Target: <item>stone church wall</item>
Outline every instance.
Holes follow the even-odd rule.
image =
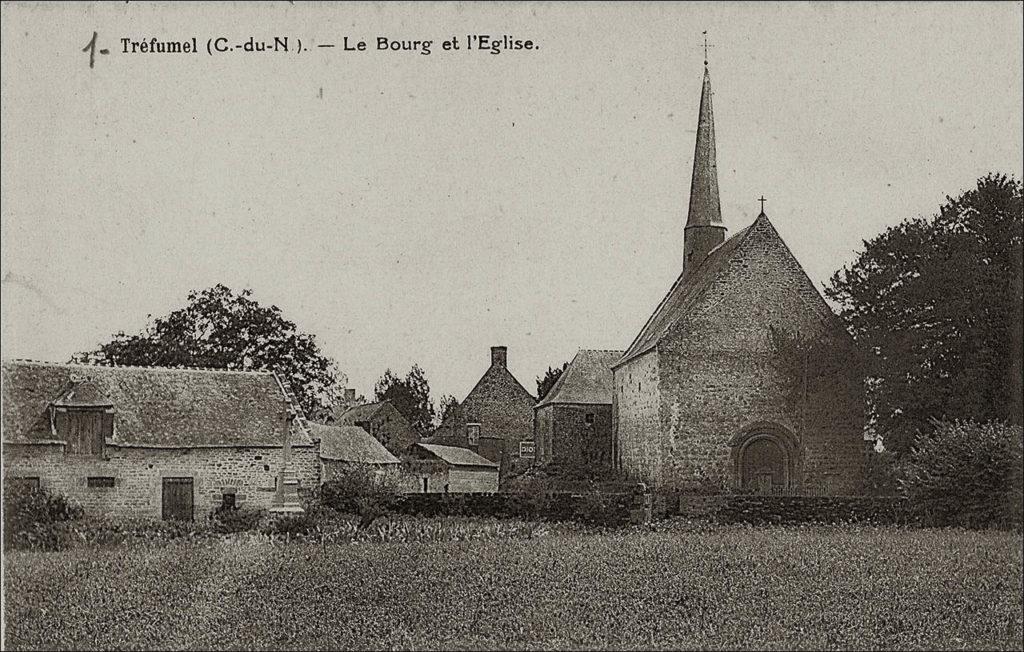
[[[854,493],[859,491],[862,474],[862,414],[810,431],[801,426],[799,415],[790,413],[785,406],[783,383],[772,366],[769,325],[808,333],[823,330],[831,313],[768,222],[759,220],[731,261],[730,266],[707,291],[701,302],[658,343],[661,360],[661,426],[667,437],[665,484],[684,484],[695,481],[726,486],[735,484],[735,464],[730,440],[753,423],[766,422],[784,427],[801,443],[802,453],[795,462],[795,480],[808,490],[824,493]]]
[[[660,482],[664,443],[659,412],[659,393],[660,373],[658,356],[654,351],[633,359],[614,370],[614,417],[617,421],[616,442],[618,465],[632,477],[656,485]]]

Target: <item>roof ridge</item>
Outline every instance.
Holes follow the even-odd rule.
[[[273,369],[266,368],[241,370],[210,367],[192,367],[181,365],[172,366],[160,365],[130,365],[111,363],[86,363],[70,362],[66,363],[25,358],[10,358],[2,360],[2,364],[27,364],[52,367],[64,367],[132,369],[160,371],[175,371],[208,372],[234,374],[266,375],[275,373]]]
[[[710,269],[707,265],[712,261],[714,254],[721,250],[728,244],[738,247],[742,245],[756,223],[756,220],[727,238],[708,253],[695,268],[688,272],[684,269],[679,274],[648,319],[627,348],[622,357],[613,367],[618,367],[635,358],[646,353],[656,346],[657,342],[638,350],[634,351],[634,348],[666,307],[670,298],[689,281],[690,287],[685,291],[689,292],[699,284],[695,279],[699,279],[702,269]],[[703,287],[701,292],[707,289]]]

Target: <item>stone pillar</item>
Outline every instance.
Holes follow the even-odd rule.
[[[284,444],[281,465],[278,478],[276,492],[269,511],[273,514],[300,514],[304,513],[298,493],[299,480],[291,465],[291,434],[292,424],[289,424]]]

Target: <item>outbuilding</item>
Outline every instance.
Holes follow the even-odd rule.
[[[411,458],[406,464],[408,491],[412,493],[494,493],[498,491],[499,463],[487,459],[471,450],[459,447],[424,443],[418,443],[410,450]]]

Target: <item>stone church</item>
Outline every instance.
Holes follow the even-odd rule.
[[[727,239],[720,206],[710,74],[705,66],[701,97],[681,274],[621,358],[613,366],[613,457],[619,469],[658,488],[710,486],[766,493],[855,493],[860,490],[863,468],[863,413],[809,429],[784,398],[783,380],[772,364],[771,328],[811,335],[841,330],[838,320],[781,238],[763,210],[753,223]]]

